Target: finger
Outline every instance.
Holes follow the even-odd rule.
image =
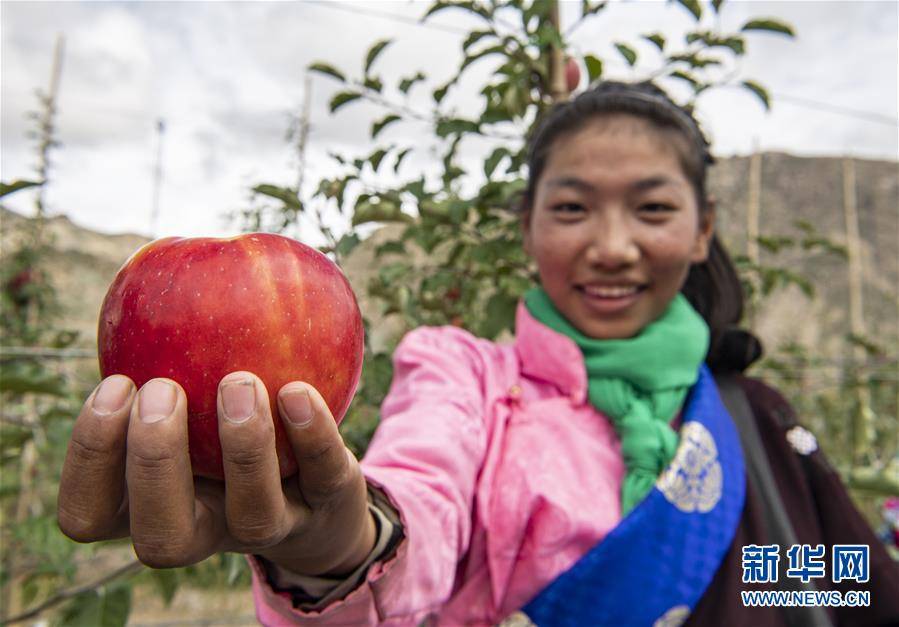
[[[185,565],[200,561],[213,552],[214,538],[202,527],[210,525],[208,518],[196,505],[191,467],[188,450],[187,413],[187,399],[180,386],[168,379],[153,379],[142,387],[133,406],[129,424],[126,471],[132,541],[139,559],[149,566],[159,568]]]
[[[319,393],[309,384],[294,382],[283,387],[279,393],[278,402],[287,435],[298,463],[298,483],[304,499],[313,509],[341,497],[346,491],[357,488],[358,465],[339,434],[336,423],[327,405]]]
[[[280,542],[290,530],[275,445],[275,433],[267,391],[262,381],[250,372],[236,372],[228,375],[220,383],[218,395],[219,434],[221,443],[225,478],[225,509],[228,528],[231,535],[237,542],[248,547],[266,547]]]
[[[57,505],[58,523],[62,532],[72,539],[81,542],[89,542],[127,536],[128,522],[124,504],[125,490],[125,456],[128,419],[136,388],[129,378],[121,375],[112,375],[102,381],[87,399],[75,423],[62,469]]]

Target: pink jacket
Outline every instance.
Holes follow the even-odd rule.
[[[406,536],[392,559],[371,567],[364,582],[348,596],[318,612],[294,611],[289,600],[271,589],[258,565],[253,564],[253,591],[259,620],[266,625],[419,625],[425,618],[439,625],[493,625],[522,606],[606,535],[620,521],[620,487],[624,472],[617,436],[607,418],[597,412],[587,400],[587,381],[582,355],[574,342],[534,320],[521,302],[517,311],[515,343],[501,346],[454,327],[421,328],[407,334],[394,353],[394,382],[382,406],[382,420],[361,464],[368,481],[383,490],[399,513]]]

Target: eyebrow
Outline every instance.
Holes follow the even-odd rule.
[[[584,192],[592,192],[596,190],[593,185],[585,180],[574,177],[560,177],[548,181],[547,186],[554,187],[572,188]],[[631,184],[631,190],[641,192],[646,191],[667,185],[677,185],[675,180],[663,175],[659,175],[639,180]]]

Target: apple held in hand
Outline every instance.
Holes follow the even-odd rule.
[[[119,271],[104,300],[99,318],[98,343],[101,376],[119,373],[130,377],[138,387],[155,377],[171,378],[184,388],[188,401],[188,426],[191,463],[195,475],[223,479],[223,471],[216,405],[218,383],[228,373],[241,370],[255,373],[266,385],[274,420],[277,450],[282,478],[295,473],[297,466],[280,421],[276,401],[279,389],[289,381],[306,381],[320,392],[338,423],[346,412],[359,382],[363,357],[363,328],[361,316],[352,288],[338,267],[321,253],[294,240],[274,234],[255,233],[228,239],[202,238],[166,238],[149,243],[134,254]]]

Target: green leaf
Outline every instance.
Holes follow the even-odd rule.
[[[757,82],[750,80],[742,81],[742,85],[756,95],[762,102],[766,110],[770,110],[770,97],[767,90]]]
[[[440,11],[450,8],[456,8],[465,10],[475,14],[485,19],[489,19],[489,13],[483,9],[477,6],[475,2],[469,1],[461,1],[439,0],[430,7],[421,20],[423,22],[430,17]]]
[[[588,54],[584,56],[584,61],[587,69],[589,82],[592,84],[602,76],[603,68],[603,64],[601,60],[592,54]]]
[[[501,332],[506,329],[511,329],[517,305],[517,300],[508,294],[501,292],[495,292],[486,303],[486,316],[480,328],[481,334],[490,339],[494,339]]]
[[[411,88],[415,83],[425,79],[426,78],[424,74],[418,71],[414,76],[405,78],[400,81],[399,85],[399,89],[403,94],[407,94]]]
[[[398,153],[396,160],[394,164],[394,173],[397,174],[402,163],[406,156],[411,152],[412,148],[406,148]]]
[[[644,39],[654,44],[660,51],[664,51],[666,41],[663,35],[659,33],[654,33],[650,35],[643,35]]]
[[[634,66],[637,59],[637,55],[635,51],[630,47],[625,44],[619,43],[615,43],[615,46],[618,51],[625,59],[630,66]]]
[[[322,62],[315,62],[308,66],[308,70],[320,73],[334,78],[342,82],[347,81],[344,75],[332,65]]]
[[[805,219],[796,219],[792,221],[793,226],[807,234],[811,235],[816,232],[816,228],[812,223]]]
[[[777,253],[786,248],[793,246],[796,242],[793,238],[786,236],[765,236],[761,235],[756,237],[757,243],[764,249],[772,253]]]
[[[544,50],[549,47],[555,47],[559,49],[564,49],[565,45],[561,34],[556,26],[549,21],[544,21],[540,26],[537,32],[537,45]]]
[[[443,100],[448,90],[452,83],[448,83],[434,90],[432,94],[434,100],[438,105]]]
[[[169,607],[178,589],[178,570],[174,569],[146,569],[150,576],[166,607]]]
[[[371,222],[399,222],[408,223],[414,221],[412,217],[407,214],[403,213],[397,203],[389,200],[379,199],[377,197],[361,198],[356,204],[353,217],[351,222],[352,226],[356,226]]]
[[[730,48],[736,55],[743,55],[745,52],[745,41],[742,37],[738,37],[730,37],[720,41],[717,45]]]
[[[356,233],[348,233],[343,235],[337,243],[335,250],[339,257],[344,257],[350,254],[361,241],[359,237]]]
[[[445,164],[445,171],[442,177],[441,177],[444,183],[448,188],[451,182],[465,175],[465,170],[455,165],[449,164]]]
[[[502,44],[498,44],[486,48],[475,53],[466,55],[459,69],[460,74],[470,65],[476,61],[486,56],[493,54],[506,54],[506,47]]]
[[[493,34],[491,30],[477,30],[471,32],[465,40],[462,45],[463,52],[467,51],[468,48],[481,39],[486,36]]]
[[[387,151],[382,148],[375,151],[368,156],[368,161],[371,165],[371,169],[377,172],[382,160],[387,153]]]
[[[820,249],[827,253],[834,254],[844,259],[848,259],[848,251],[846,247],[835,243],[826,238],[820,237],[810,237],[802,241],[802,249],[808,251],[816,249]]]
[[[688,54],[673,54],[667,58],[672,62],[679,62],[688,63],[691,68],[703,68],[709,65],[721,65],[721,60],[710,57],[701,57],[697,52],[692,52]]]
[[[227,553],[223,555],[224,563],[223,565],[227,566],[227,573],[226,582],[227,586],[232,587],[239,586],[240,579],[244,577],[249,578],[250,575],[248,566],[243,555],[235,553]]]
[[[702,13],[702,8],[698,0],[677,0],[679,4],[683,6],[688,9],[697,21],[701,19]]]
[[[510,155],[509,150],[503,147],[497,147],[485,161],[484,168],[485,176],[489,179],[503,158]]]
[[[452,8],[456,6],[456,3],[444,0],[439,0],[431,5],[427,11],[423,16],[421,20],[423,22],[428,18],[437,13],[448,8]]]
[[[521,21],[526,32],[530,32],[529,25],[534,18],[537,18],[537,25],[542,26],[548,22],[548,18],[552,3],[548,0],[533,0],[529,3],[526,3],[522,12]]]
[[[62,627],[124,627],[130,614],[132,589],[131,584],[120,583],[102,587],[97,590],[92,590],[78,595],[67,605],[60,618],[58,624]]]
[[[383,83],[380,78],[374,77],[366,77],[363,83],[365,87],[379,93],[381,92],[383,87]]]
[[[458,200],[451,203],[449,209],[449,217],[451,222],[456,225],[461,224],[467,220],[471,206],[468,202]]]
[[[375,250],[375,257],[380,257],[386,254],[406,255],[406,250],[402,241],[388,241],[380,245]]]
[[[382,130],[388,125],[401,119],[399,115],[394,114],[390,114],[384,118],[379,121],[375,121],[372,125],[371,132],[371,138],[375,139]]]
[[[27,428],[21,427],[17,426],[8,426],[0,427],[0,449],[4,450],[11,449],[18,450],[26,442],[34,437],[33,432]]]
[[[65,379],[59,375],[44,372],[28,373],[6,371],[0,379],[0,392],[10,392],[16,394],[23,394],[27,393],[44,394],[61,397],[66,395]]]
[[[296,191],[290,188],[277,186],[270,184],[261,184],[251,188],[254,193],[270,197],[282,201],[286,207],[299,211],[303,211],[303,206],[301,200],[299,199]]]
[[[362,97],[361,94],[357,92],[349,91],[343,91],[334,95],[330,102],[330,112],[333,113],[345,105]]]
[[[760,19],[753,19],[742,26],[741,31],[761,30],[764,31],[780,33],[792,37],[796,36],[793,29],[789,24],[774,18],[764,18]]]
[[[724,0],[712,0],[712,5],[715,12],[718,13],[720,12],[720,6],[723,4]]]
[[[679,70],[677,70],[670,73],[671,77],[680,79],[685,81],[691,84],[691,86],[695,87],[699,85],[699,81],[694,77],[686,72]]]
[[[592,5],[588,0],[582,0],[582,17],[586,17],[592,14],[595,14],[602,10],[607,6],[608,2],[606,1],[602,1]]]
[[[475,133],[479,132],[480,125],[474,121],[458,118],[439,119],[435,127],[435,132],[439,137],[444,138],[452,134]]]
[[[41,182],[25,180],[16,180],[11,183],[0,183],[0,197],[28,188],[42,185]]]
[[[378,276],[381,281],[386,284],[391,284],[410,273],[411,267],[409,263],[401,261],[402,262],[393,262],[382,266],[378,271]]]
[[[375,43],[369,50],[366,56],[364,68],[364,74],[368,75],[371,67],[377,58],[390,43],[392,43],[392,40],[382,40]]]
[[[423,176],[416,180],[409,182],[403,187],[403,191],[411,193],[416,199],[420,201],[425,198],[426,194],[425,189],[425,180]]]

